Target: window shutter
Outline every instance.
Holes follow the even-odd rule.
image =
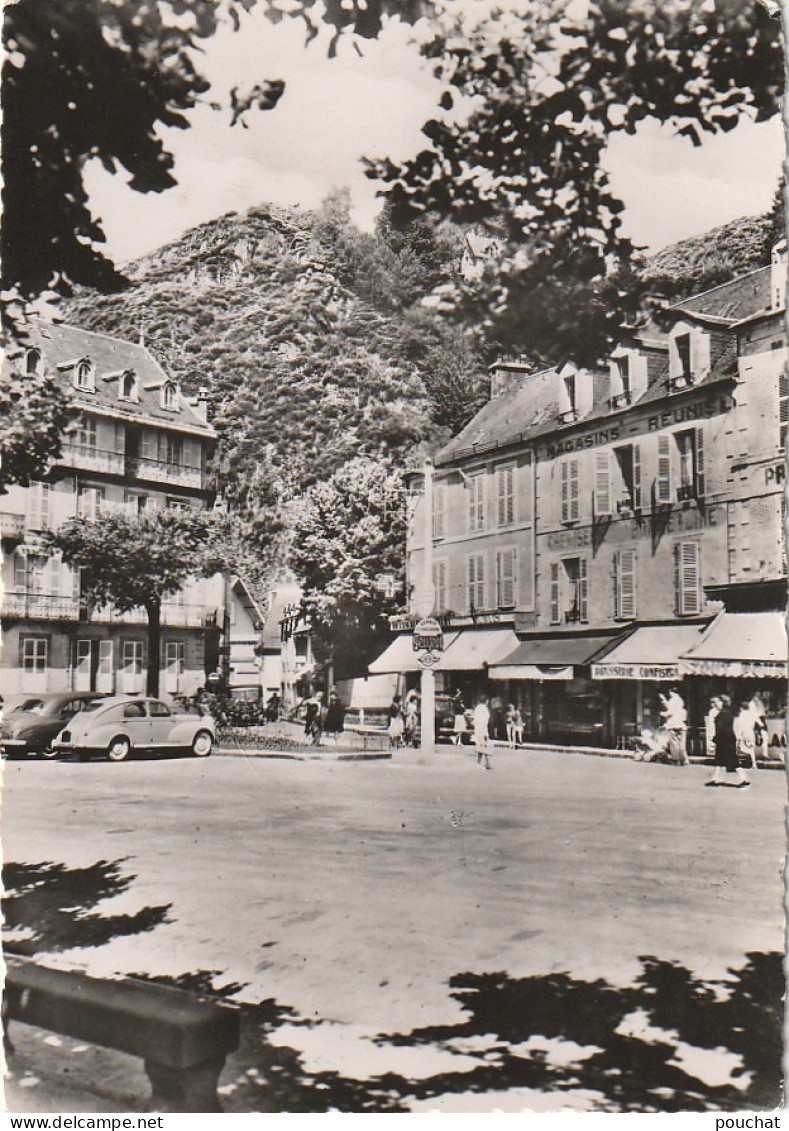
[[[588,564],[586,558],[579,558],[579,567],[578,598],[579,620],[585,624],[588,620],[588,575],[587,568]]]
[[[513,468],[509,466],[497,469],[498,526],[508,525],[514,522]]]
[[[562,522],[568,521],[570,516],[569,501],[569,462],[566,461],[561,464],[561,518]]]
[[[698,427],[695,431],[695,462],[694,467],[695,489],[696,497],[703,500],[705,493],[705,474],[704,451],[704,432],[702,427]]]
[[[668,504],[672,503],[671,484],[671,459],[670,436],[658,436],[658,443],[657,499],[658,504]]]
[[[785,368],[779,375],[778,384],[779,406],[779,423],[780,429],[779,440],[780,446],[785,447],[786,443],[787,426],[789,426],[789,371]]]
[[[620,550],[615,559],[616,573],[617,601],[616,614],[619,619],[633,620],[636,615],[636,551],[632,549]]]
[[[579,462],[576,458],[570,461],[570,504],[569,508],[571,520],[577,520],[580,514],[579,497]]]
[[[596,516],[607,516],[611,514],[611,483],[609,459],[609,452],[604,450],[595,453],[595,482],[594,495]]]
[[[550,570],[550,615],[551,623],[556,624],[560,622],[560,586],[559,563],[551,563]]]
[[[635,442],[632,446],[632,502],[634,509],[639,510],[642,504],[641,473],[640,445]]]
[[[697,542],[683,542],[677,544],[675,549],[676,559],[676,574],[677,612],[681,615],[697,615],[701,610],[700,573],[700,548]]]
[[[512,608],[515,604],[515,549],[507,549],[499,552],[497,556],[497,588],[498,604],[500,608]]]
[[[35,481],[30,483],[28,491],[28,524],[32,530],[43,530],[48,528],[49,524],[50,498],[50,484]]]
[[[21,593],[26,591],[28,587],[28,569],[27,554],[18,550],[14,555],[14,590]]]

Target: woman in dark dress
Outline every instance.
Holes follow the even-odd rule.
[[[345,709],[336,690],[332,690],[330,696],[325,718],[324,729],[326,734],[334,737],[335,743],[344,729]]]
[[[715,752],[713,777],[704,784],[710,786],[732,785],[737,788],[748,787],[750,783],[740,768],[737,755],[737,746],[734,728],[734,717],[730,696],[722,695],[713,698],[712,707],[716,712],[714,718],[714,736]],[[734,774],[737,780],[724,782],[721,777],[724,769],[727,775]]]

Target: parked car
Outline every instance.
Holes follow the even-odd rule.
[[[0,725],[0,745],[5,756],[26,755],[54,757],[51,745],[53,740],[72,717],[89,705],[107,697],[100,693],[80,692],[66,692],[15,696],[3,705],[3,719]]]
[[[122,762],[135,752],[190,753],[201,758],[210,754],[216,739],[215,722],[210,716],[174,710],[163,701],[157,698],[124,696],[111,698],[91,704],[73,718],[54,740],[53,749],[57,754],[73,752],[81,755],[104,754],[110,761]]]

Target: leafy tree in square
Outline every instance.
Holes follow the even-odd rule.
[[[304,607],[313,630],[313,638],[319,658],[334,660],[336,679],[364,673],[368,659],[377,653],[388,632],[388,616],[402,607],[403,595],[396,584],[403,575],[406,520],[406,502],[402,476],[373,460],[359,458],[350,461],[325,482],[315,485],[299,503],[294,517],[290,562],[304,591]]]
[[[161,623],[162,604],[166,598],[174,595],[194,576],[208,576],[221,570],[226,564],[221,545],[221,525],[210,513],[196,510],[165,509],[130,515],[111,512],[92,521],[73,519],[48,536],[48,544],[68,564],[79,567],[82,592],[91,606],[113,605],[120,613],[142,607],[147,615],[147,694],[159,695]]]

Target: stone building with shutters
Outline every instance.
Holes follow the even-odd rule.
[[[2,649],[0,673],[3,696],[65,690],[138,693],[144,689],[147,666],[146,621],[143,609],[120,615],[113,608],[88,609],[81,595],[79,572],[45,551],[42,535],[74,517],[89,520],[108,512],[134,513],[156,508],[204,508],[212,499],[205,462],[215,437],[202,400],[186,398],[144,346],[62,324],[31,323],[23,346],[5,362],[23,373],[47,372],[65,390],[78,413],[45,477],[25,487],[13,485],[0,499],[0,532],[2,536]],[[216,669],[225,590],[221,577],[196,579],[162,606],[161,659],[161,692],[190,694],[205,683],[206,673]]]
[[[785,326],[785,245],[777,246],[771,265],[661,310],[630,330],[600,369],[584,369],[570,362],[536,373],[515,362],[493,367],[490,400],[436,458],[433,527],[434,613],[443,619],[449,647],[437,668],[445,690],[461,689],[468,701],[483,691],[521,708],[529,738],[612,745],[640,728],[659,725],[659,692],[678,684],[690,710],[691,742],[698,742],[710,692],[724,685],[738,698],[756,686],[727,682],[725,664],[714,682],[693,676],[693,652],[727,613],[782,613],[786,574],[783,531],[787,413],[787,346]],[[760,691],[781,714],[786,656],[764,655]],[[423,568],[421,499],[409,529],[408,588],[418,585]],[[398,640],[369,670],[382,672],[395,661],[417,666]]]

